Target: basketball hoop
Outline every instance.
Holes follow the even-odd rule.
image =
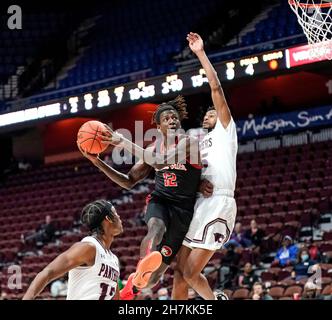
[[[310,58],[313,59],[324,57],[330,60],[332,59],[332,0],[288,0],[290,6],[296,15],[299,23],[301,26],[311,48],[310,51]]]

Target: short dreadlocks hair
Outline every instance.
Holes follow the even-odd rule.
[[[102,225],[103,220],[107,215],[114,222],[113,204],[109,201],[105,200],[97,200],[86,205],[82,210],[81,218],[81,222],[86,225],[91,233],[103,234],[104,232]]]
[[[188,118],[187,116],[188,114],[187,109],[187,105],[183,96],[179,95],[173,100],[166,102],[163,103],[159,105],[158,106],[152,117],[152,124],[160,124],[160,116],[162,112],[169,110],[173,110],[177,112],[179,116],[179,120],[181,121]]]

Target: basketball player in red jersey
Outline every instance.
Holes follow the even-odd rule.
[[[237,131],[216,73],[204,51],[203,41],[197,33],[190,33],[187,37],[190,48],[198,57],[206,73],[210,85],[214,107],[209,109],[204,119],[203,128],[210,130],[203,140],[200,147],[201,157],[206,165],[202,171],[203,177],[213,183],[214,191],[212,196],[207,198],[200,196],[196,202],[194,216],[178,256],[172,298],[177,299],[188,299],[188,287],[191,286],[203,299],[227,299],[226,295],[222,292],[214,294],[207,280],[201,272],[216,250],[220,249],[228,240],[232,231],[236,217],[236,206],[234,195],[236,176]],[[149,151],[139,150],[136,145],[134,154],[145,161]],[[116,133],[110,132],[109,134],[121,139],[129,151],[132,143],[120,137]],[[167,159],[172,157],[168,152]],[[169,152],[174,154],[174,149]]]
[[[175,145],[169,143],[175,130],[180,128],[182,119],[186,117],[186,106],[183,97],[178,97],[174,100],[164,103],[158,106],[153,118],[162,136],[161,142],[143,149],[128,141],[127,149],[142,160],[133,166],[127,175],[121,173],[110,167],[98,157],[87,153],[80,149],[83,155],[117,184],[126,189],[130,189],[137,183],[147,177],[154,167],[156,171],[155,178],[156,185],[148,205],[145,219],[148,227],[148,232],[141,244],[140,251],[141,260],[138,265],[136,272],[128,278],[128,288],[132,282],[136,288],[153,287],[158,281],[178,252],[191,221],[197,192],[200,184],[201,169],[198,165],[200,160],[198,159],[196,164],[190,164],[187,160],[177,164],[177,160],[181,157],[173,151],[180,146],[185,149],[184,153],[188,155],[190,148],[199,155],[199,148],[197,139],[186,136],[181,136]],[[152,154],[166,155],[167,160],[163,163],[159,161],[155,162],[146,160],[153,158]],[[110,129],[109,136],[103,136],[104,143],[115,144],[112,135],[114,134]],[[150,157],[144,157],[142,152]]]

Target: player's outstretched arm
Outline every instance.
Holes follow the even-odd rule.
[[[128,173],[129,174],[124,174],[116,170],[107,164],[96,155],[88,154],[78,145],[78,147],[83,156],[90,160],[96,167],[100,170],[110,179],[121,187],[128,190],[135,186],[137,183],[147,177],[152,169],[150,166],[143,162],[139,162],[132,167]]]
[[[191,164],[197,165],[201,166],[201,160],[199,148],[199,143],[198,139],[193,137],[187,136],[183,136],[179,141],[175,148],[170,150],[166,155],[166,157],[161,157],[161,155],[157,156],[158,163],[154,166],[158,169],[162,169],[165,165],[169,165],[179,163],[186,163],[187,158]],[[147,155],[145,153],[145,158]]]
[[[140,147],[128,140],[124,140],[123,143],[124,148],[138,157],[148,164],[156,169],[161,169],[168,165],[179,163],[185,163],[187,158],[190,157],[191,163],[200,165],[201,162],[200,157],[198,140],[195,138],[187,136],[183,136],[175,148],[169,151],[166,155],[158,153],[156,153],[155,148],[150,146],[145,149]]]
[[[124,174],[107,165],[104,161],[100,160],[96,166],[109,178],[114,182],[124,189],[129,190],[135,186],[139,182],[145,179],[149,174],[152,169],[152,167],[141,161],[140,161],[133,166],[127,174]]]
[[[211,90],[212,100],[217,112],[220,121],[225,129],[227,127],[231,119],[231,114],[226,101],[223,90],[220,83],[217,73],[207,56],[204,50],[204,46],[202,38],[196,33],[190,32],[187,36],[187,41],[188,39],[190,49],[195,53],[205,71]]]
[[[144,149],[116,132],[115,132],[110,129],[107,135],[102,134],[99,136],[102,140],[102,143],[109,144],[113,144],[113,139],[118,142],[120,141],[121,146],[148,165],[157,169],[161,169],[167,165],[178,163],[185,163],[186,159],[190,156],[191,163],[200,165],[201,163],[199,149],[199,144],[197,139],[192,137],[186,136],[181,137],[175,149],[168,152],[166,156],[161,154],[156,153],[154,146],[151,145]]]
[[[80,242],[75,244],[70,248],[61,254],[56,258],[40,272],[37,275],[30,285],[28,289],[23,298],[23,300],[31,300],[36,298],[44,289],[50,282],[62,276],[69,271],[74,268],[83,265],[93,265],[95,258],[96,250],[94,245],[89,243],[84,243]]]

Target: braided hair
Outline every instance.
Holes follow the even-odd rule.
[[[102,225],[103,220],[107,215],[114,222],[113,204],[109,201],[105,200],[101,200],[97,200],[93,202],[86,205],[82,210],[81,218],[81,222],[86,225],[91,233],[103,234],[104,232]]]
[[[155,111],[152,116],[152,124],[160,124],[160,117],[162,113],[163,112],[169,110],[175,111],[177,112],[179,116],[179,120],[181,121],[188,118],[187,105],[183,96],[179,95],[173,100],[160,104]]]

